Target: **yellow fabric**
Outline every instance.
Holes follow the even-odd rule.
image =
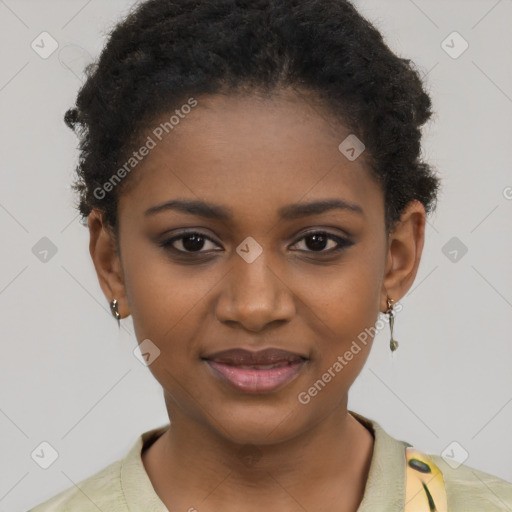
[[[447,499],[445,483],[442,473],[429,456],[411,447],[406,447],[406,495],[405,512],[447,512]]]
[[[143,433],[138,438],[125,457],[112,463],[97,473],[79,483],[77,487],[71,486],[27,512],[123,512],[169,512],[155,492],[143,465],[141,457],[141,451],[143,446],[152,442],[167,429],[167,425]],[[412,446],[408,443],[393,438],[375,421],[350,411],[352,415],[373,433],[375,440],[370,469],[363,499],[357,512],[406,512],[406,475],[407,469],[406,448]],[[495,512],[512,511],[512,484],[495,476],[477,470],[463,464],[454,470],[440,456],[428,455],[430,461],[443,475],[447,496],[447,511],[452,512]],[[409,453],[421,454],[416,450]]]

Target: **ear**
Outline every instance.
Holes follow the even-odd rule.
[[[90,235],[89,249],[97,274],[100,286],[109,303],[116,298],[118,302],[118,310],[122,319],[129,314],[124,278],[120,257],[117,250],[115,236],[111,229],[104,223],[102,213],[93,208],[88,217],[88,224]]]
[[[406,293],[412,285],[416,276],[420,261],[424,243],[426,216],[423,204],[417,200],[413,200],[408,204],[396,226],[393,232],[389,234],[388,243],[388,251],[386,259],[386,266],[381,297],[381,311],[384,312],[388,309],[387,304],[387,296],[398,302]]]

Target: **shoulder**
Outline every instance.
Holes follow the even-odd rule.
[[[29,510],[28,512],[128,512],[132,510],[149,510],[161,512],[167,510],[153,489],[151,482],[145,470],[141,456],[142,450],[153,442],[164,432],[168,429],[170,425],[165,425],[142,433],[136,440],[124,457],[118,459],[91,476],[67,488],[46,501]]]
[[[407,471],[407,448],[411,448],[416,454],[426,457],[425,461],[433,463],[442,474],[441,487],[443,480],[446,491],[446,499],[449,512],[512,512],[512,483],[464,464],[448,464],[442,456],[422,451],[421,447],[415,446],[408,442],[397,439],[388,434],[378,422],[351,411],[349,411],[355,418],[374,432],[375,438],[375,448],[369,475],[374,479],[373,486],[382,485],[382,492],[389,488],[391,482],[398,483],[397,492],[407,494],[406,486],[402,487],[402,480]],[[439,493],[439,483],[429,487],[436,487]],[[369,508],[364,510],[373,510]]]
[[[95,474],[64,490],[50,499],[29,510],[28,512],[98,512],[98,510],[103,510],[111,512],[128,512],[128,508],[125,501],[124,494],[122,490],[120,477],[123,461],[119,460],[112,463]]]
[[[447,494],[449,512],[498,512],[512,509],[512,483],[498,477],[463,464],[453,467],[446,462],[441,455],[429,454],[429,456],[442,472]]]

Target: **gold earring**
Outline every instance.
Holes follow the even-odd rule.
[[[112,314],[117,320],[118,321],[118,325],[120,328],[120,321],[121,317],[119,312],[118,309],[118,303],[117,299],[113,299],[110,303],[110,306]]]
[[[385,313],[389,315],[390,329],[391,333],[390,346],[391,353],[398,349],[398,341],[393,339],[394,315],[395,317],[394,307],[393,305],[395,301],[389,297],[387,299],[387,304],[388,308],[386,312]]]

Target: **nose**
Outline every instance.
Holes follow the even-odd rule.
[[[265,329],[270,324],[280,324],[291,320],[296,312],[292,291],[289,286],[265,257],[265,250],[254,262],[248,263],[237,255],[233,264],[233,268],[226,276],[222,290],[216,305],[216,316],[218,320],[224,323],[241,326],[245,329],[252,332],[259,332]]]

